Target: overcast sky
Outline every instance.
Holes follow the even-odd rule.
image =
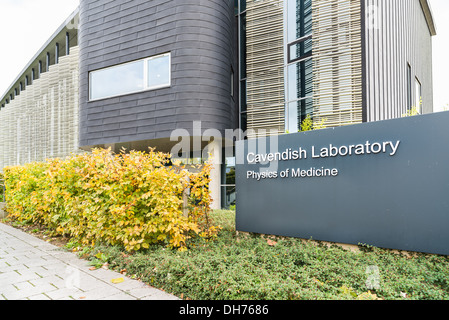
[[[79,4],[79,0],[0,0],[0,14],[1,12],[0,27],[0,95],[2,96],[12,83],[16,79],[27,64],[57,29],[66,20]]]
[[[80,0],[0,0],[0,11],[2,15],[0,22],[0,95],[4,93],[31,59],[56,30],[76,8]],[[449,53],[449,20],[447,16],[449,12],[449,0],[430,0],[436,22],[438,35],[434,39],[434,98],[435,112],[449,106],[449,89],[448,85],[449,61],[447,57]]]
[[[449,74],[449,63],[448,59],[449,49],[449,21],[448,17],[449,11],[449,0],[430,0],[431,7],[433,12],[437,30],[437,35],[433,39],[433,56],[434,90],[434,107],[435,111],[439,111],[445,108],[449,108],[449,80],[447,75]]]

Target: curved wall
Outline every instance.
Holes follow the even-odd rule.
[[[192,133],[193,121],[201,121],[203,130],[212,128],[221,130],[237,128],[238,122],[238,114],[237,97],[231,97],[231,69],[238,70],[235,60],[234,21],[234,0],[197,0],[181,1],[159,0],[133,0],[125,2],[118,0],[80,0],[80,25],[79,36],[80,60],[80,146],[89,147],[110,144],[123,144],[136,141],[144,141],[169,138],[173,129],[185,129]],[[88,102],[89,72],[95,70],[167,52],[171,52],[172,66],[171,87],[121,96],[92,102]]]

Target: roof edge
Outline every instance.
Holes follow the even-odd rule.
[[[26,65],[16,78],[6,90],[0,97],[0,101],[4,100],[4,99],[8,94],[17,82],[22,76],[30,67],[44,50],[49,46],[53,39],[57,37],[64,29],[68,25],[69,25],[79,12],[79,5],[69,16],[57,29],[52,35],[45,43],[37,52]]]
[[[421,5],[427,22],[429,29],[430,32],[432,36],[436,36],[437,34],[436,26],[434,18],[431,7],[429,1],[430,0],[420,0]]]

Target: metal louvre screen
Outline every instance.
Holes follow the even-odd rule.
[[[72,47],[70,55],[59,58],[59,63],[51,66],[48,72],[42,73],[39,79],[37,79],[0,111],[0,164],[0,170],[6,166],[19,165],[36,161],[43,161],[47,158],[63,157],[71,154],[80,152],[78,140],[79,130],[79,90],[78,79],[79,71],[78,62],[79,52],[78,47]]]
[[[312,0],[313,38],[314,88],[314,119],[317,123],[325,119],[325,127],[333,127],[363,122],[362,109],[362,41],[361,4],[359,0]]]
[[[248,115],[247,123],[249,130],[263,129],[276,134],[284,133],[285,129],[284,59],[284,28],[283,0],[257,1],[253,0],[247,2],[247,93]]]

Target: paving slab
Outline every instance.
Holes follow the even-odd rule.
[[[129,278],[111,270],[99,269],[93,271],[87,261],[80,259],[76,254],[71,253],[5,224],[0,223],[0,300],[181,300],[175,296],[149,286],[137,280]],[[115,284],[110,281],[119,278],[124,278],[123,282]]]

